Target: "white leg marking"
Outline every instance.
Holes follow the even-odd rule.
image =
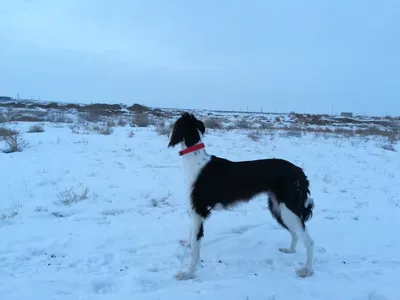
[[[307,230],[302,228],[301,222],[299,218],[289,209],[287,207],[284,203],[280,204],[281,217],[283,221],[289,229],[290,231],[295,233],[303,242],[306,249],[306,261],[303,267],[296,269],[296,274],[300,277],[307,277],[313,275],[312,259],[313,261],[313,247],[314,243]]]
[[[191,211],[190,206],[187,211],[187,212],[189,219],[190,224],[189,229],[189,236],[187,240],[183,239],[182,239],[178,242],[184,247],[191,248],[191,236],[192,232],[191,219]]]
[[[182,240],[179,241],[182,246],[184,247],[191,248],[191,244],[192,228],[192,224],[191,215],[192,214],[188,213],[190,220],[189,232],[189,236],[187,240],[182,239]]]
[[[191,238],[192,230],[190,226],[189,231],[189,236],[187,240],[183,239],[178,242],[181,244],[181,246],[189,248],[191,248]]]
[[[185,280],[189,279],[194,278],[196,268],[200,255],[200,245],[201,239],[197,239],[201,227],[203,223],[203,220],[201,216],[194,212],[193,212],[191,216],[191,235],[190,233],[191,239],[191,256],[187,271],[185,272],[178,272],[175,277],[180,280]]]
[[[291,242],[289,248],[279,248],[279,252],[280,251],[284,253],[295,253],[296,251],[296,246],[298,241],[298,237],[296,233],[291,231],[289,231],[291,235]]]

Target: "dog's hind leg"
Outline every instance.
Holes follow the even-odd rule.
[[[306,226],[301,221],[299,217],[288,208],[284,202],[279,204],[281,218],[285,225],[288,227],[289,231],[295,233],[303,242],[306,249],[306,260],[304,266],[296,270],[296,274],[300,277],[307,277],[313,275],[313,268],[312,264],[313,258],[313,251],[314,243],[307,230]],[[292,241],[291,245],[294,243],[292,234]]]
[[[284,253],[295,253],[296,251],[296,246],[298,241],[298,237],[296,233],[292,231],[289,230],[289,231],[291,235],[291,242],[289,248],[279,248],[279,252],[280,251]]]
[[[193,278],[195,274],[196,266],[198,262],[200,255],[200,248],[201,240],[203,236],[203,217],[194,211],[193,211],[191,215],[191,254],[190,261],[187,272],[178,272],[175,277],[180,280],[185,280]]]
[[[279,252],[280,251],[284,253],[292,253],[296,252],[296,246],[298,241],[298,237],[296,233],[292,230],[290,230],[286,224],[283,221],[281,217],[281,213],[280,209],[279,204],[276,197],[274,193],[269,193],[268,196],[268,207],[272,215],[275,219],[281,226],[289,231],[291,235],[291,242],[289,248],[279,248]]]

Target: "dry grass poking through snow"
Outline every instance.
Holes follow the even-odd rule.
[[[12,205],[6,210],[0,210],[0,221],[5,221],[10,220],[17,216],[21,207],[23,207],[19,204],[15,203]]]
[[[70,206],[79,202],[87,199],[90,191],[90,189],[86,187],[80,190],[71,187],[66,189],[60,193],[60,203],[67,206]]]

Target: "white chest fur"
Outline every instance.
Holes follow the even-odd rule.
[[[184,168],[185,180],[187,195],[188,199],[189,199],[193,186],[193,185],[197,178],[199,174],[206,164],[210,161],[211,157],[204,149],[200,149],[193,152],[185,154],[182,157]]]

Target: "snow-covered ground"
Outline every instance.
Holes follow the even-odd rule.
[[[262,197],[226,212],[215,212],[206,223],[201,252],[201,262],[195,280],[177,281],[173,276],[187,265],[190,251],[179,244],[179,240],[187,237],[189,222],[187,215],[181,158],[177,154],[178,149],[167,149],[167,136],[161,136],[151,127],[146,128],[116,127],[111,135],[89,134],[73,134],[68,125],[45,123],[44,133],[25,133],[32,123],[18,123],[10,127],[20,129],[29,146],[21,152],[0,155],[0,300],[96,299],[129,300],[203,299],[219,300],[225,297],[231,300],[355,299],[395,300],[400,298],[398,287],[400,280],[400,157],[399,153],[382,149],[378,140],[307,135],[300,137],[281,135],[265,135],[257,142],[248,138],[246,131],[209,130],[204,140],[209,153],[237,160],[273,157],[285,158],[303,167],[311,182],[312,195],[316,205],[313,219],[307,224],[315,243],[314,276],[307,278],[296,277],[294,268],[304,261],[305,249],[300,242],[295,254],[282,254],[277,248],[289,245],[291,235],[276,224],[267,209],[266,199]],[[5,148],[4,142],[0,142],[0,148]]]

